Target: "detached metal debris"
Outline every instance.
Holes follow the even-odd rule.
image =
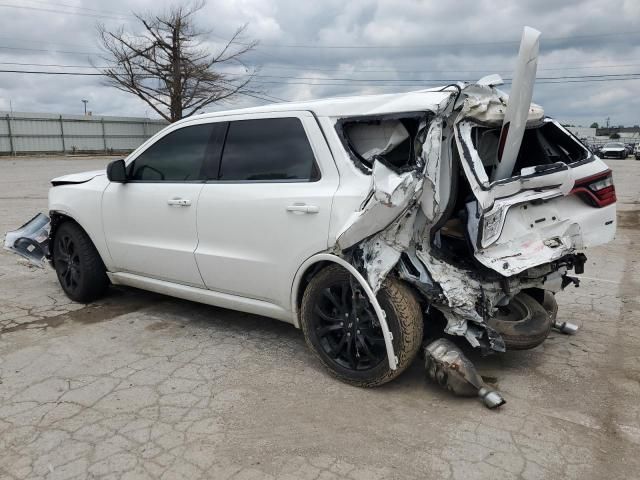
[[[36,216],[16,230],[7,233],[5,237],[4,248],[21,256],[37,267],[44,268],[45,262],[49,252],[49,243],[50,221],[48,217],[39,212]]]
[[[507,402],[500,394],[486,385],[474,366],[457,346],[447,339],[441,338],[431,343],[425,347],[425,367],[428,377],[434,382],[446,388],[456,395],[465,396],[478,396],[488,408],[496,408]]]

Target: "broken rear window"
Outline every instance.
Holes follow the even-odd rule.
[[[419,159],[431,114],[419,112],[400,116],[364,117],[344,119],[338,121],[336,128],[347,150],[357,166],[366,173],[370,173],[374,162],[378,158],[390,167],[400,171],[414,169]]]
[[[518,156],[514,167],[513,176],[520,174],[523,168],[531,167],[559,162],[570,164],[587,159],[590,154],[586,148],[569,134],[565,132],[552,121],[547,121],[540,126],[526,129],[524,135]],[[497,165],[497,154],[500,132],[501,128],[478,126],[473,128],[471,136],[473,145],[481,159],[488,177],[492,177],[493,170]]]

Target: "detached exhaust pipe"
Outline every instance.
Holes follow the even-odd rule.
[[[543,303],[543,306],[551,319],[552,327],[553,328],[561,333],[569,335],[574,335],[579,331],[579,326],[571,322],[563,321],[559,321],[557,318],[558,306],[554,296],[551,292],[545,291]]]
[[[555,320],[553,324],[553,328],[564,334],[570,335],[574,335],[578,332],[579,328],[576,324],[569,322],[560,322]]]
[[[457,346],[447,339],[442,338],[436,340],[425,347],[425,366],[428,378],[434,382],[446,388],[454,394],[462,396],[477,396],[482,400],[485,406],[491,409],[496,408],[506,403],[501,394],[486,385],[474,366]]]

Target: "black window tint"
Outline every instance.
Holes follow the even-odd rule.
[[[226,140],[220,172],[220,180],[236,181],[285,180],[316,180],[319,176],[311,147],[300,120],[296,118],[277,118],[273,119],[245,120],[230,122]]]
[[[131,167],[129,175],[132,180],[161,181],[196,181],[206,179],[211,168],[217,169],[227,123],[210,123],[185,127],[170,133],[159,140],[137,157]]]

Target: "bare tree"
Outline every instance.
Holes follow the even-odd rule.
[[[258,71],[254,68],[249,68],[241,58],[258,45],[256,41],[241,41],[247,25],[238,28],[229,40],[213,55],[203,45],[204,36],[208,33],[198,29],[194,24],[194,14],[204,8],[205,0],[201,0],[190,5],[173,7],[160,15],[146,14],[134,14],[143,27],[142,33],[135,34],[126,32],[123,27],[111,32],[103,25],[98,25],[99,41],[105,52],[103,59],[109,66],[100,69],[108,79],[109,84],[120,90],[137,95],[166,120],[173,122],[192,115],[211,103],[231,100],[238,95],[260,93],[249,86]],[[242,74],[232,74],[218,68],[234,64],[242,66]]]

